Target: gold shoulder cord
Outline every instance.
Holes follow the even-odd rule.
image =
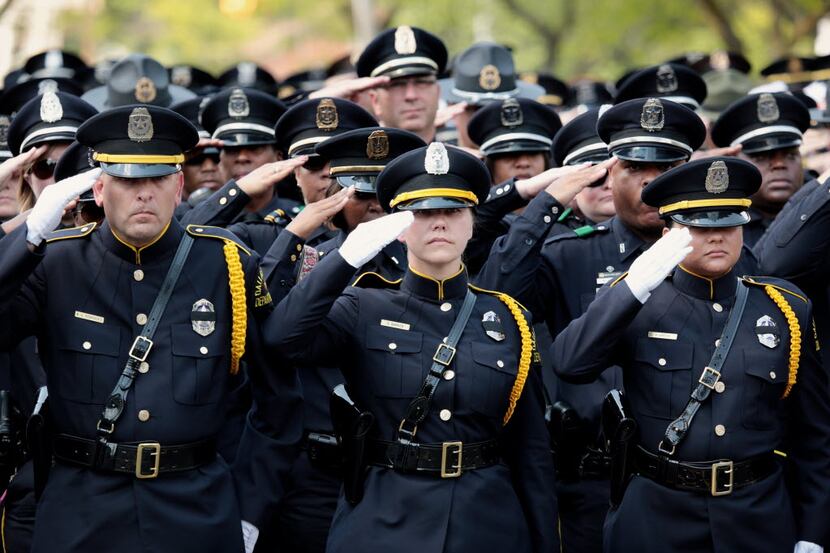
[[[508,295],[499,293],[497,296],[508,308],[516,321],[521,337],[521,351],[517,376],[510,394],[510,399],[508,407],[503,419],[503,425],[507,425],[513,414],[517,403],[521,395],[528,376],[532,354],[534,347],[532,334],[528,324],[517,301]]]
[[[801,332],[799,323],[797,317],[789,304],[781,293],[774,286],[768,285],[763,287],[770,298],[774,301],[785,317],[789,326],[790,336],[789,367],[788,380],[782,399],[787,398],[796,382],[801,350]]]
[[[244,275],[237,245],[230,240],[226,240],[223,248],[228,269],[229,282],[232,304],[232,327],[231,350],[231,360],[230,373],[234,375],[238,373],[239,367],[239,362],[245,351],[245,344],[247,325],[247,314]]]

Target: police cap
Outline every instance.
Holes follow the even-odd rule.
[[[284,104],[271,95],[256,89],[235,87],[221,91],[213,96],[203,108],[201,119],[202,125],[212,138],[224,140],[227,147],[275,144],[274,126],[286,109]]]
[[[387,29],[374,38],[366,47],[357,60],[356,69],[358,77],[368,77],[386,76],[394,78],[416,75],[437,75],[444,72],[447,62],[448,55],[446,47],[440,38],[422,29],[416,27],[402,26],[392,29]]]
[[[660,65],[654,66],[643,69],[626,78],[621,84],[614,99],[614,103],[618,104],[633,99],[650,97],[673,101],[681,104],[692,109],[698,109],[706,99],[707,91],[705,82],[697,72],[685,65],[667,63]]]
[[[26,103],[12,120],[9,130],[8,141],[10,151],[15,155],[27,150],[31,147],[50,142],[70,142],[74,140],[76,132],[82,123],[99,112],[79,97],[69,94],[48,91]]]
[[[600,162],[609,159],[608,147],[599,136],[596,129],[600,108],[591,108],[586,112],[576,117],[559,130],[553,140],[552,151],[554,161],[557,166],[575,165],[586,162]]]
[[[468,123],[468,134],[486,156],[501,154],[527,152],[549,152],[555,134],[562,126],[559,116],[550,108],[536,101],[524,98],[510,98],[505,100],[491,103],[478,110]]]
[[[275,127],[278,147],[290,157],[313,154],[316,145],[331,137],[357,128],[377,126],[377,122],[371,114],[355,103],[337,98],[307,99],[294,105],[281,116]]]

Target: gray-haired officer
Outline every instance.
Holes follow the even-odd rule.
[[[643,201],[657,208],[668,225],[663,237],[632,263],[627,273],[602,290],[586,312],[557,336],[553,349],[554,370],[563,378],[576,383],[594,380],[611,365],[621,366],[632,417],[640,428],[629,444],[627,487],[618,506],[610,512],[605,524],[604,551],[671,551],[724,552],[767,551],[821,552],[828,543],[827,513],[830,508],[830,410],[828,382],[820,363],[809,301],[789,282],[769,277],[740,277],[738,263],[742,253],[742,226],[751,220],[746,210],[762,179],[754,165],[734,158],[718,157],[689,162],[655,179],[643,190]]]
[[[263,516],[262,503],[282,490],[258,485],[261,459],[268,459],[269,469],[283,474],[291,464],[301,431],[296,374],[289,368],[266,366],[257,331],[257,321],[271,310],[271,301],[255,256],[227,230],[200,226],[182,228],[172,217],[181,193],[183,152],[197,144],[197,130],[182,116],[159,106],[137,105],[116,108],[95,116],[79,128],[77,138],[102,166],[51,186],[43,192],[26,223],[1,241],[0,284],[2,288],[2,347],[9,348],[26,336],[36,333],[49,387],[55,463],[38,507],[33,552],[125,551],[243,551],[243,530],[250,550]],[[243,451],[232,474],[217,450],[231,388],[245,374],[251,381],[256,405],[241,438]],[[106,222],[53,232],[66,205],[90,187],[106,215]]]

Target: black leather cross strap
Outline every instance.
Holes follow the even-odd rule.
[[[759,481],[773,474],[778,466],[776,455],[772,452],[739,461],[724,460],[700,462],[683,462],[671,459],[663,455],[656,455],[638,446],[635,455],[635,471],[639,474],[653,480],[661,485],[675,489],[705,493],[715,496],[729,495],[732,491]]]
[[[457,344],[466,326],[476,301],[476,295],[467,289],[466,296],[458,314],[445,341],[440,343],[433,357],[433,362],[418,394],[409,404],[405,417],[400,423],[397,435],[398,440],[407,443],[413,439],[416,433],[418,424],[422,422],[428,414],[431,400],[444,372],[454,359]]]
[[[721,376],[720,371],[732,346],[745,307],[749,289],[739,279],[738,283],[735,304],[729,315],[725,326],[708,365],[704,369],[698,380],[698,384],[692,392],[689,400],[681,415],[668,426],[658,448],[661,453],[670,456],[674,454],[678,446],[685,437],[702,403],[707,400]]]
[[[127,443],[123,444],[108,443],[107,448],[111,450],[111,455],[103,456],[98,454],[99,444],[98,440],[60,434],[53,439],[53,449],[56,459],[65,463],[101,471],[132,474],[139,478],[154,478],[161,473],[178,472],[190,470],[212,462],[216,459],[216,442],[212,439],[193,443],[172,445],[162,445],[156,442]]]
[[[126,364],[105,406],[97,425],[97,430],[101,446],[105,445],[109,436],[115,431],[115,424],[123,412],[129,392],[137,375],[140,364],[146,360],[153,346],[152,338],[163,315],[190,250],[194,239],[186,233],[181,240],[161,287],[160,291],[151,309],[147,322],[139,336],[135,339],[129,351]]]
[[[495,465],[501,460],[500,449],[498,439],[466,444],[461,442],[447,442],[432,444],[404,443],[379,440],[373,440],[368,443],[367,456],[367,463],[371,465],[391,468],[404,473],[419,473],[444,478],[454,478],[460,476],[462,472]],[[401,455],[401,449],[408,449],[408,455]],[[405,464],[398,462],[402,457],[407,460]]]

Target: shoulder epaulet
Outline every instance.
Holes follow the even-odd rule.
[[[503,296],[508,298],[520,306],[524,311],[529,312],[529,310],[511,296],[505,293],[497,291],[481,288],[472,284],[468,284],[469,288],[475,291],[498,297],[502,297]]]
[[[91,234],[97,227],[97,223],[93,222],[82,226],[56,230],[50,233],[46,238],[46,242],[49,243],[55,241],[76,238],[87,236]]]
[[[773,277],[763,276],[745,276],[741,278],[744,283],[761,287],[770,286],[780,291],[800,299],[806,303],[808,300],[800,290],[796,291],[792,290],[793,285],[787,281]]]
[[[272,211],[267,215],[263,219],[265,222],[278,225],[286,225],[291,222],[292,219],[283,209],[279,208]]]
[[[195,237],[205,237],[223,240],[232,242],[248,255],[251,255],[251,252],[247,245],[243,242],[232,232],[225,228],[212,226],[191,224],[186,227],[187,233]]]
[[[357,276],[357,278],[353,281],[352,286],[363,288],[384,289],[398,289],[403,279],[398,279],[393,281],[387,279],[381,275],[375,272],[364,272]]]
[[[609,232],[609,227],[604,224],[599,224],[595,225],[586,225],[578,227],[567,232],[556,234],[550,237],[545,241],[545,245],[561,240],[577,238],[583,238],[595,234],[600,234]]]

